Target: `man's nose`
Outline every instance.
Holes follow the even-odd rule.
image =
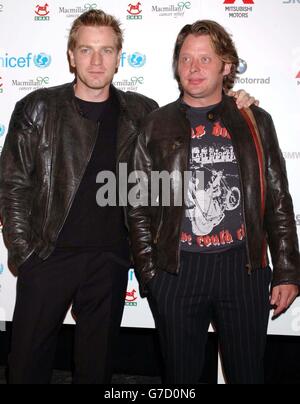
[[[92,57],[91,64],[94,65],[102,65],[103,61],[103,57],[102,57],[101,53],[97,52],[95,52]]]
[[[193,60],[190,66],[190,72],[193,73],[199,72],[201,69],[201,67],[197,60]]]

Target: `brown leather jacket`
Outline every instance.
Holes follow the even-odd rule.
[[[208,115],[208,119],[213,120],[220,119],[230,133],[238,162],[242,186],[243,206],[246,225],[246,238],[248,261],[246,269],[250,274],[253,270],[268,266],[267,247],[269,244],[274,268],[273,285],[286,284],[300,284],[300,263],[297,233],[292,201],[289,191],[286,169],[271,116],[261,108],[253,107],[249,110],[238,111],[235,103],[230,97],[224,96],[222,104]],[[182,187],[171,188],[171,207],[158,206],[149,208],[139,206],[130,208],[128,213],[132,247],[135,265],[144,286],[153,278],[158,271],[165,271],[175,274],[180,271],[180,253],[181,225],[185,206],[175,206],[176,192],[184,193]],[[179,100],[150,114],[138,139],[132,162],[132,170],[142,170],[150,175],[152,170],[173,172],[177,170],[182,173],[188,170],[188,164],[190,148],[190,123],[186,117],[184,105]]]
[[[4,241],[8,250],[8,264],[13,273],[17,273],[18,268],[35,252],[41,259],[46,259],[53,251],[59,234],[63,226],[92,154],[98,135],[98,125],[82,116],[75,101],[74,82],[57,87],[39,90],[29,95],[18,103],[12,116],[9,130],[0,159],[0,215],[2,220]],[[158,107],[154,101],[135,93],[125,93],[112,87],[118,98],[120,107],[117,153],[117,165],[127,162],[135,143],[141,122],[147,114]]]

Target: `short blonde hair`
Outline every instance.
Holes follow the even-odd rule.
[[[77,36],[79,28],[83,26],[110,27],[113,29],[117,37],[117,48],[119,52],[123,46],[123,32],[121,28],[121,24],[114,16],[107,14],[101,10],[89,10],[81,15],[75,20],[73,24],[69,35],[68,44],[68,50],[72,51],[76,48]]]

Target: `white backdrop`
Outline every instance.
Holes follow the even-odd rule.
[[[243,71],[235,88],[244,88],[259,99],[262,107],[268,110],[274,118],[283,151],[287,160],[291,192],[294,200],[297,223],[300,227],[300,196],[298,175],[300,156],[300,126],[299,122],[300,80],[300,37],[299,32],[300,10],[300,0],[139,0],[132,0],[131,7],[127,6],[130,0],[47,0],[0,0],[0,152],[3,145],[11,114],[16,101],[38,88],[57,85],[74,79],[69,72],[66,54],[67,37],[72,21],[84,11],[90,8],[100,8],[116,16],[122,21],[126,37],[121,69],[115,79],[115,85],[124,90],[138,91],[155,99],[162,105],[174,100],[178,97],[177,85],[172,76],[171,63],[175,39],[182,26],[198,19],[214,19],[223,25],[233,34],[242,62]],[[154,327],[153,320],[146,301],[140,298],[134,272],[129,272],[129,283],[123,325],[133,327]],[[11,321],[15,297],[15,280],[8,270],[6,262],[6,251],[1,238],[0,243],[0,321]],[[300,335],[300,300],[298,299],[289,312],[274,322],[270,322],[269,333],[285,335]]]

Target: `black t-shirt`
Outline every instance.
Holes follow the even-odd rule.
[[[211,122],[206,116],[217,106],[211,106],[207,108],[187,108],[187,116],[191,124],[192,133],[189,170],[193,173],[189,182],[188,193],[186,200],[186,212],[182,224],[181,250],[189,252],[206,253],[225,251],[240,244],[245,242],[245,231],[242,204],[242,193],[238,166],[230,134],[220,121]]]
[[[98,248],[104,251],[116,253],[123,258],[128,259],[129,253],[128,240],[127,233],[124,222],[124,215],[122,207],[101,207],[97,204],[96,197],[98,190],[102,185],[96,183],[97,174],[102,171],[108,171],[116,173],[117,139],[118,126],[119,106],[117,98],[112,95],[106,102],[98,103],[87,102],[76,98],[76,100],[82,113],[85,118],[99,123],[99,131],[97,141],[94,150],[64,226],[59,236],[57,247],[62,248]]]

